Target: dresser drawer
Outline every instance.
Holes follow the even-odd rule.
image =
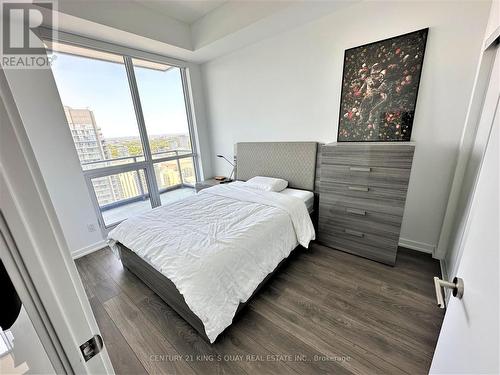
[[[405,203],[407,186],[402,186],[395,188],[390,188],[375,186],[356,184],[338,183],[322,181],[320,187],[320,201],[324,198],[331,198],[339,200],[341,204],[343,200],[350,199],[354,201],[363,202],[368,204],[381,206],[386,205],[403,208]]]
[[[320,198],[319,201],[320,205],[336,206],[338,205],[348,207],[355,209],[365,210],[374,212],[383,213],[397,217],[402,217],[404,212],[404,207],[398,204],[394,206],[391,201],[389,203],[367,199],[361,199],[358,197],[353,197],[331,194],[320,194]]]
[[[398,240],[402,221],[402,217],[372,211],[364,209],[360,209],[342,206],[336,206],[324,204],[320,204],[319,209],[319,215],[321,223],[326,227],[332,228],[337,227],[351,228],[360,231],[390,238]]]
[[[397,239],[380,236],[365,232],[339,226],[337,227],[326,226],[320,221],[318,233],[318,240],[322,243],[330,247],[358,255],[388,264],[394,265],[396,258],[398,243]]]
[[[369,167],[349,165],[331,164],[323,165],[321,172],[321,183],[326,182],[341,183],[355,185],[373,186],[391,188],[406,191],[410,175],[410,169],[378,167]]]
[[[321,160],[322,166],[327,165],[336,164],[353,166],[394,168],[407,169],[411,169],[414,147],[403,144],[379,144],[375,145],[367,144],[340,144],[338,143],[333,146],[329,145],[322,146],[322,151]]]

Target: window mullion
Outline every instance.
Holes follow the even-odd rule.
[[[200,172],[200,167],[199,163],[200,161],[198,155],[198,146],[196,140],[195,130],[192,111],[191,104],[191,98],[187,79],[186,68],[180,68],[184,99],[185,109],[188,123],[189,133],[191,143],[191,147],[193,156],[193,164],[195,172],[195,180],[198,181],[201,179]]]
[[[129,56],[124,56],[124,60],[130,89],[140,134],[141,142],[143,148],[146,165],[146,180],[150,196],[152,207],[157,207],[161,205],[161,201],[153,166],[153,161],[143,113],[133,66],[132,60]]]

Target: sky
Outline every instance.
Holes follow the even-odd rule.
[[[55,53],[57,56],[52,68],[58,89],[63,105],[75,108],[87,108],[93,111],[97,123],[101,128],[105,138],[140,136],[137,124],[126,73],[124,65],[59,53]],[[134,70],[148,135],[154,135],[183,133],[187,134],[188,130],[180,72],[176,67],[165,72],[144,68],[136,67]]]

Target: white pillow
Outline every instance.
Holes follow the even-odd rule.
[[[285,189],[288,185],[288,181],[283,179],[267,177],[257,176],[250,179],[246,182],[250,187],[266,191],[279,192]]]

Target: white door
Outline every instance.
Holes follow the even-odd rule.
[[[487,97],[495,96],[494,105],[489,114],[482,114],[492,116],[488,127],[491,131],[476,184],[471,206],[462,242],[462,254],[456,276],[464,280],[464,294],[462,299],[450,298],[432,363],[430,372],[434,374],[452,373],[475,374],[500,374],[500,355],[499,339],[500,331],[499,322],[500,318],[499,301],[500,290],[499,275],[499,213],[500,209],[499,202],[499,121],[499,86],[490,84]],[[499,70],[494,69],[492,80],[498,81]],[[498,67],[498,51],[497,53],[496,69]]]
[[[22,308],[10,331],[1,338],[12,358],[0,362],[2,375],[8,371],[36,373],[68,373],[111,374],[113,369],[104,345],[100,353],[90,358],[85,358],[80,346],[100,333],[64,237],[32,150],[3,71],[0,68],[0,257],[7,273],[22,303]],[[1,310],[6,300],[2,299]],[[2,284],[2,296],[5,288]]]

